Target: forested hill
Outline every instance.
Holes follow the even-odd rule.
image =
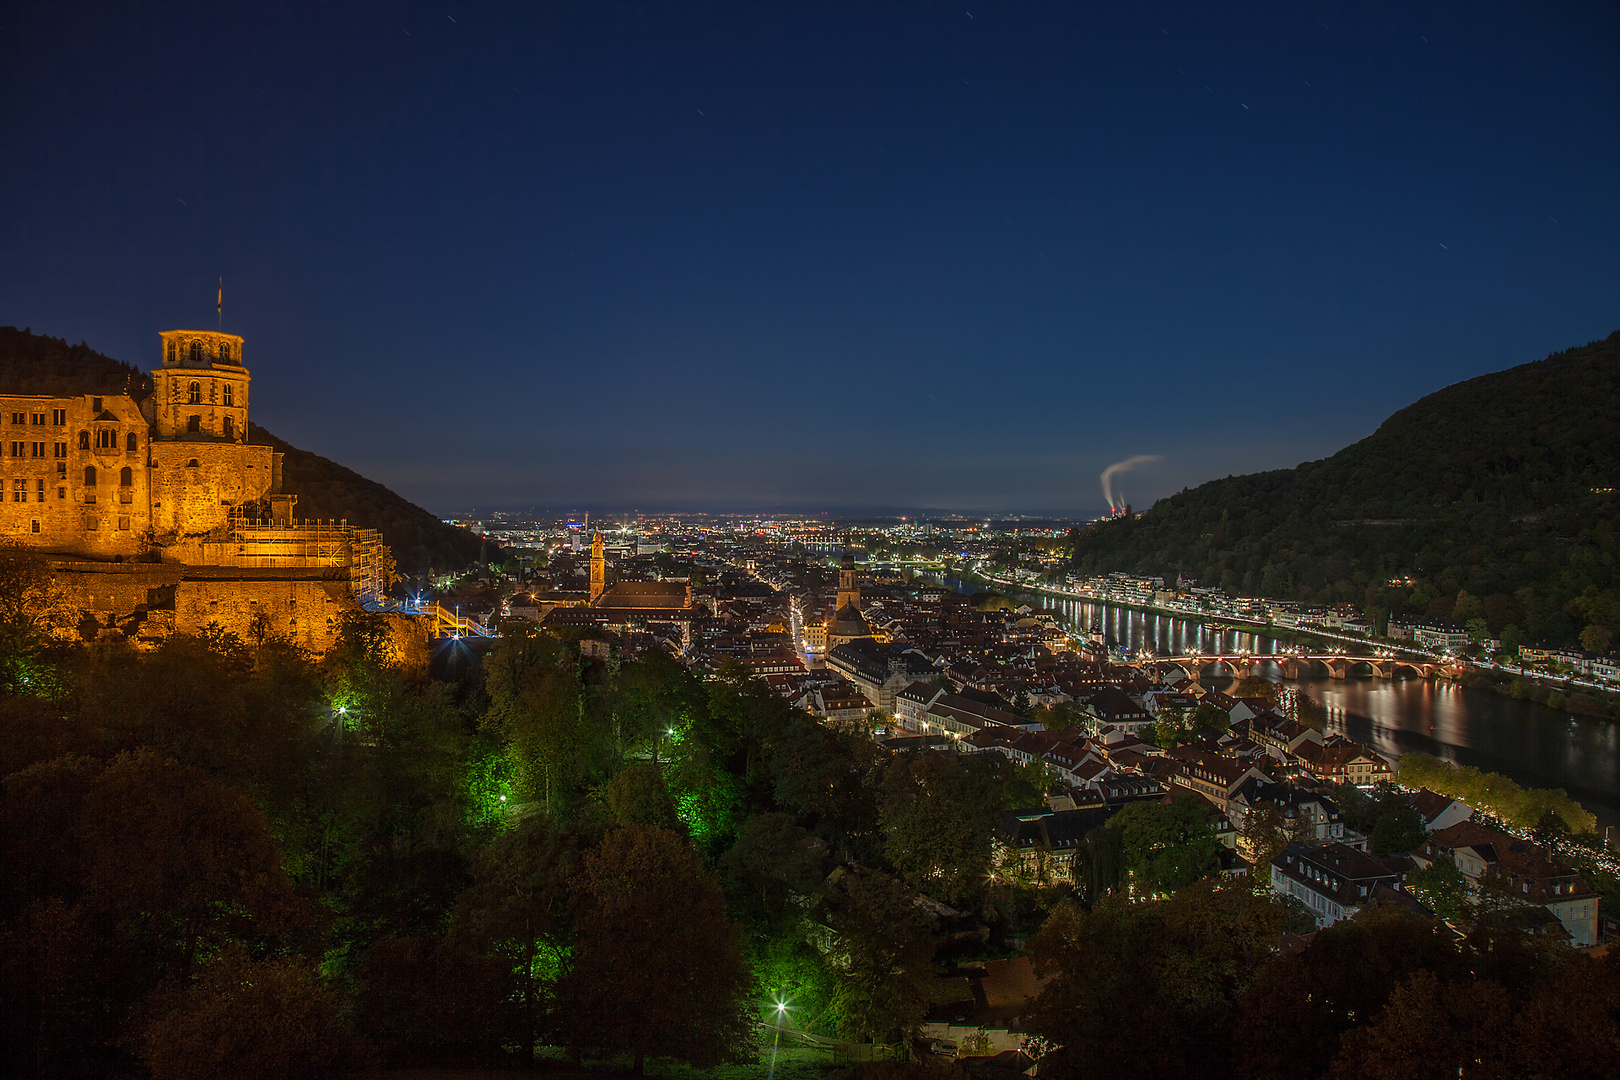
[[[360,527],[378,529],[393,552],[400,572],[406,575],[463,566],[480,557],[480,538],[440,521],[436,516],[400,497],[387,488],[325,458],[287,444],[256,425],[250,425],[251,441],[268,443],[283,453],[283,489],[298,494],[297,518],[346,520]],[[0,326],[0,392],[68,395],[129,392],[139,399],[150,394],[151,377],[138,368],[95,352],[85,344],[69,346],[64,340]]]
[[[401,573],[410,575],[436,568],[440,570],[458,568],[479,559],[482,540],[471,532],[442,523],[436,516],[397,495],[388,488],[322,456],[295,447],[254,424],[249,425],[253,441],[268,443],[283,454],[283,490],[299,495],[294,517],[306,519],[346,519],[352,524],[380,530],[393,553]]]
[[[1219,479],[1162,500],[1137,518],[1103,522],[1075,533],[1073,557],[1077,572],[1185,573],[1232,592],[1325,604],[1348,601],[1367,606],[1376,619],[1392,611],[1484,625],[1507,640],[1583,643],[1601,650],[1620,637],[1616,536],[1620,525],[1620,336],[1619,330],[1607,339],[1439,390],[1391,416],[1374,434],[1326,459],[1283,470]]]

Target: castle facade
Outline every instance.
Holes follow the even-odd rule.
[[[248,441],[251,376],[243,361],[243,338],[217,331],[163,331],[151,395],[0,395],[0,443],[4,499],[0,507],[0,537],[45,552],[76,616],[63,635],[88,639],[124,637],[143,644],[217,625],[248,639],[279,635],[319,654],[333,642],[342,614],[379,597],[385,588],[381,534],[339,522],[300,522],[291,516],[297,496],[281,492],[281,453]]]

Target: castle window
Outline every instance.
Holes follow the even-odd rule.
[[[119,483],[121,487],[131,487],[133,480],[132,468],[126,466],[121,469]]]
[[[225,383],[222,388],[222,397],[221,402],[225,407],[233,406],[233,386],[229,383]]]
[[[28,502],[27,479],[17,479],[13,481],[12,501],[17,502]]]
[[[33,442],[30,447],[32,457],[39,458],[45,457],[45,450],[46,444],[42,442]]]
[[[21,457],[25,456],[25,443],[13,441],[10,445],[10,456],[15,457]]]
[[[118,518],[118,529],[124,531],[128,531],[132,525],[130,525],[131,519],[127,516],[122,516]]]
[[[97,414],[103,411],[103,399],[100,397],[94,397],[92,400],[92,411]]]
[[[90,450],[90,433],[87,431],[81,431],[79,434],[79,450]]]
[[[56,470],[59,477],[65,477],[67,469],[65,461],[58,460],[56,464]]]
[[[30,421],[32,425],[38,425],[42,426],[45,424],[46,418],[44,413],[34,413],[30,415]]]
[[[176,344],[171,340],[167,345],[167,357],[168,363],[173,364],[176,360]]]
[[[188,433],[200,433],[200,423],[201,419],[199,415],[190,415],[187,421],[187,429]]]
[[[94,515],[85,515],[85,530],[92,531],[99,529],[99,519]]]
[[[118,433],[116,429],[96,429],[96,449],[111,449],[116,450],[118,446]]]
[[[45,480],[39,477],[36,481],[36,501],[42,502],[45,501]]]
[[[187,468],[194,468],[199,467],[199,463],[198,459],[192,458],[187,463]]]
[[[97,483],[97,472],[95,466],[86,466],[84,470],[84,486],[95,486]]]
[[[234,422],[232,417],[226,416],[223,420],[223,435],[227,438],[234,438],[235,433],[234,428]]]
[[[196,381],[192,381],[189,385],[188,390],[188,404],[197,404],[201,402],[201,396],[200,383]]]
[[[31,531],[38,534],[41,530],[39,520],[33,520],[31,523]]]
[[[52,424],[55,426],[64,426],[66,422],[66,410],[62,409],[56,409],[52,411]]]
[[[203,361],[203,352],[201,343],[193,341],[190,347],[190,361],[195,364],[201,364]]]
[[[128,452],[135,452],[138,448],[138,437],[136,433],[132,432],[127,434],[126,443],[126,448]]]
[[[14,412],[11,415],[11,423],[15,425],[25,424],[26,420],[26,413]]]
[[[67,495],[65,487],[58,487],[58,499],[65,500]]]

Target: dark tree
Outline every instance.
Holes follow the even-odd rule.
[[[589,1048],[633,1055],[637,1075],[641,1075],[646,1057],[666,1057],[708,1068],[742,1053],[750,1026],[743,998],[751,982],[737,930],[727,915],[720,886],[682,835],[644,825],[615,828],[587,857],[574,886],[575,952],[562,994],[571,1042],[579,1051]]]

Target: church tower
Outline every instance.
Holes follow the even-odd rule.
[[[605,592],[605,554],[602,534],[598,532],[593,537],[591,550],[590,573],[589,602],[594,605]]]
[[[859,611],[861,604],[854,557],[847,547],[841,559],[838,589],[834,610],[838,611],[850,604]]]

